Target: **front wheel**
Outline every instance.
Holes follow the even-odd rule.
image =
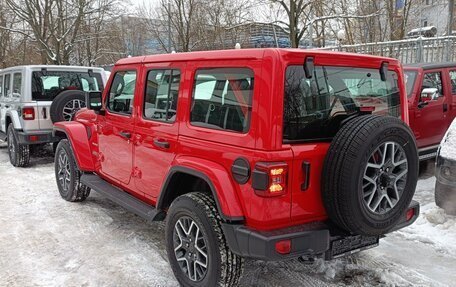
[[[166,228],[166,244],[169,261],[176,278],[182,286],[236,286],[243,270],[243,258],[232,253],[227,244],[225,237],[221,228],[221,219],[216,207],[214,200],[210,197],[201,193],[189,193],[179,197],[174,201],[169,210]]]
[[[65,140],[61,140],[57,146],[55,156],[55,174],[60,195],[64,199],[71,202],[78,202],[83,201],[89,196],[90,192],[90,188],[80,183],[80,177],[81,173],[78,168],[75,161],[72,149],[67,139],[63,139]]]

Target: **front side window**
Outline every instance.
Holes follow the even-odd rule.
[[[20,97],[21,93],[22,77],[21,73],[14,73],[13,76],[13,96],[18,97]]]
[[[190,119],[192,125],[201,126],[209,128],[245,133],[249,130],[254,84],[254,74],[252,70],[245,68],[215,68],[211,69],[202,69],[197,71],[195,76],[193,92],[193,99]]]
[[[454,70],[453,70],[449,72],[451,84],[451,90],[453,95],[456,94],[456,71]]]
[[[180,79],[180,70],[152,70],[148,72],[145,99],[143,112],[145,118],[155,120],[169,122],[174,122],[176,114]]]
[[[136,81],[136,71],[118,71],[114,76],[108,96],[107,103],[107,109],[110,111],[130,115],[132,112],[134,95],[135,91]]]
[[[62,71],[34,71],[32,74],[32,99],[38,101],[52,101],[57,95],[66,90],[79,90],[88,92],[91,91],[102,91],[103,84],[101,74],[99,73],[78,72]]]
[[[338,131],[342,121],[348,117],[357,114],[368,113],[400,117],[400,96],[397,78],[397,74],[390,70],[385,81],[381,81],[379,69],[370,69],[347,67],[316,66],[311,80],[305,77],[303,66],[299,65],[287,67],[285,79],[283,140],[327,140],[332,138]]]
[[[443,90],[441,73],[439,72],[430,72],[424,74],[420,98],[420,102],[427,102],[437,100],[442,97],[444,96]]]
[[[0,75],[0,97],[4,96],[3,95],[3,75]]]

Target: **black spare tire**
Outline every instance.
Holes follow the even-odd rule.
[[[66,90],[57,95],[53,101],[50,109],[51,119],[53,123],[58,122],[65,121],[69,121],[73,119],[75,113],[82,108],[86,107],[85,98],[85,94],[83,91],[75,90]]]
[[[328,215],[333,222],[343,229],[352,233],[364,235],[378,235],[385,234],[395,226],[404,214],[414,194],[418,177],[418,157],[415,139],[409,127],[397,118],[387,116],[364,115],[350,120],[340,129],[332,141],[324,162],[322,178],[322,199]]]

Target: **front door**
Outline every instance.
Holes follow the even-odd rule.
[[[162,184],[171,164],[175,157],[178,146],[178,123],[177,119],[178,113],[178,103],[180,80],[184,65],[175,63],[171,66],[168,64],[161,63],[146,65],[147,73],[144,74],[146,84],[142,99],[139,106],[141,107],[135,129],[135,139],[134,166],[133,173],[135,177],[135,187],[140,191],[144,193],[147,198],[154,199],[158,196]]]
[[[100,173],[114,180],[119,181],[125,185],[128,185],[130,181],[132,168],[132,156],[133,148],[132,139],[134,136],[134,122],[135,118],[134,114],[133,105],[136,87],[136,78],[137,72],[132,69],[127,71],[116,71],[105,100],[106,110],[104,121],[100,121],[98,125],[98,133],[101,168]]]
[[[446,78],[444,78],[441,70],[437,70],[433,71],[426,71],[423,76],[422,87],[419,88],[417,97],[416,106],[415,120],[413,129],[416,136],[418,145],[420,148],[429,146],[438,145],[444,134],[448,125],[448,112],[449,108],[448,103],[449,92],[445,87]]]

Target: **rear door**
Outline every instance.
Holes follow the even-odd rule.
[[[98,130],[99,148],[101,161],[101,168],[100,172],[105,176],[120,182],[125,185],[128,185],[130,181],[132,168],[132,157],[133,147],[132,140],[134,136],[134,129],[135,113],[133,105],[134,99],[136,92],[137,80],[136,82],[138,70],[133,69],[118,69],[115,73],[105,101],[106,113],[103,121],[100,121],[97,128]]]
[[[418,88],[417,100],[415,102],[416,107],[415,120],[412,128],[415,132],[416,139],[419,147],[426,147],[436,145],[438,145],[444,134],[448,126],[449,116],[449,100],[451,91],[447,87],[450,86],[446,83],[447,79],[444,75],[445,70],[426,70],[423,75],[421,87]]]
[[[140,108],[139,114],[135,128],[134,166],[133,173],[135,177],[135,187],[140,191],[144,193],[147,198],[154,199],[158,196],[161,186],[170,166],[176,155],[178,147],[178,98],[180,91],[181,74],[184,70],[186,64],[178,63],[159,63],[146,65],[147,72],[144,76],[146,81],[145,89],[139,104]]]

